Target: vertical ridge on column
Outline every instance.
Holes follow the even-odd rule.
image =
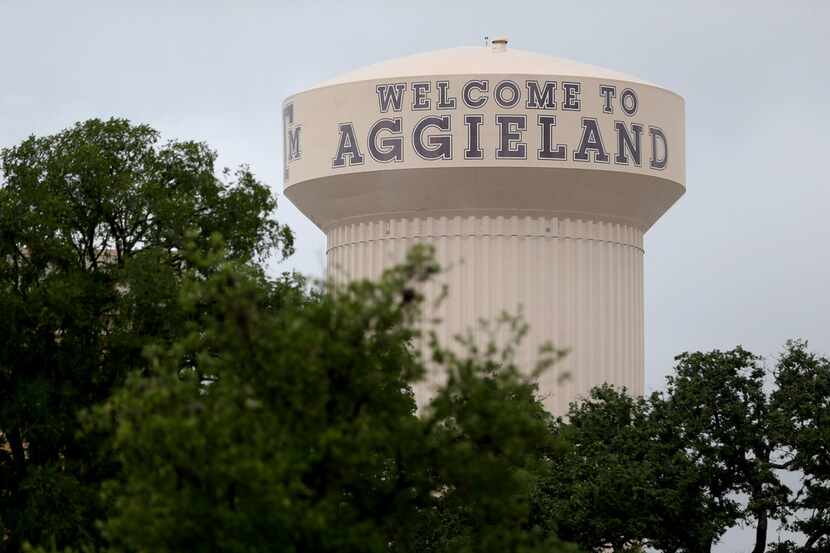
[[[565,412],[569,402],[586,395],[590,388],[605,382],[628,387],[633,394],[643,393],[643,303],[642,230],[621,223],[547,216],[454,214],[359,221],[337,225],[327,231],[329,276],[339,283],[361,278],[378,278],[385,269],[401,261],[408,249],[419,242],[434,245],[437,259],[446,272],[425,288],[426,308],[431,309],[444,283],[450,287],[445,303],[425,316],[444,320],[436,329],[443,344],[454,348],[453,336],[472,331],[479,346],[485,346],[487,337],[476,330],[478,319],[493,320],[505,311],[515,316],[520,305],[530,331],[517,353],[516,361],[527,370],[535,365],[540,345],[549,341],[559,348],[571,348],[571,353],[539,382],[549,410],[559,415]],[[560,384],[556,375],[569,371],[571,379]],[[418,394],[426,393],[428,386],[418,386]]]

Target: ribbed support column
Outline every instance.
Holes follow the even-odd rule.
[[[539,346],[547,341],[560,348],[571,349],[565,360],[543,375],[539,382],[547,408],[557,415],[566,412],[568,403],[584,395],[590,388],[605,382],[625,387],[632,393],[642,395],[644,382],[643,259],[642,230],[624,224],[552,217],[490,216],[442,216],[375,220],[342,224],[329,229],[327,257],[329,276],[337,281],[378,277],[384,269],[400,261],[409,247],[420,242],[432,244],[445,273],[426,295],[434,297],[440,284],[448,284],[450,294],[433,315],[443,320],[437,329],[444,343],[451,343],[452,337],[473,328],[478,342],[483,345],[488,339],[475,325],[480,318],[494,320],[501,312],[522,313],[530,329],[517,358],[523,367],[533,367]],[[428,384],[415,391],[422,402],[430,388]],[[560,374],[567,373],[568,378],[560,382]]]

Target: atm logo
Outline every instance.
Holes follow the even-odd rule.
[[[301,142],[302,125],[295,123],[294,112],[294,106],[292,102],[284,106],[283,111],[283,153],[284,179],[288,180],[289,172],[289,164],[293,161],[301,159],[302,155]]]

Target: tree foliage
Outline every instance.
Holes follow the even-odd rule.
[[[100,452],[101,434],[79,428],[78,411],[107,399],[129,374],[148,367],[141,351],[150,344],[168,344],[180,336],[184,318],[177,301],[182,276],[188,265],[181,251],[187,240],[204,250],[214,232],[227,236],[227,258],[253,264],[276,249],[289,254],[293,247],[291,232],[271,219],[276,200],[245,166],[219,180],[214,167],[216,156],[206,145],[194,142],[159,143],[159,134],[148,127],[116,119],[87,121],[52,136],[27,138],[20,145],[0,151],[0,451],[0,521],[2,528],[1,550],[16,551],[24,540],[65,544],[97,540],[94,520],[105,516],[98,492],[101,479],[116,472],[115,462]]]
[[[528,530],[529,496],[539,460],[536,449],[552,440],[534,386],[513,365],[491,357],[457,357],[433,343],[434,356],[447,368],[448,380],[419,417],[409,385],[424,374],[424,361],[409,349],[421,300],[416,286],[436,270],[430,256],[416,248],[406,263],[386,273],[379,283],[358,282],[342,290],[329,290],[305,302],[287,283],[270,283],[227,264],[214,273],[206,264],[189,278],[184,295],[186,313],[208,313],[170,348],[153,350],[150,375],[133,375],[124,388],[91,417],[91,423],[115,434],[115,452],[124,472],[106,485],[106,495],[113,506],[103,530],[112,551],[342,551],[551,551],[559,548],[554,537]]]
[[[604,386],[593,390],[585,401],[573,404],[565,421],[559,420],[554,432],[566,445],[564,455],[551,465],[536,494],[536,513],[551,530],[591,551],[636,549],[643,544],[665,551],[696,550],[696,544],[709,538],[718,524],[717,510],[707,503],[702,483],[697,479],[692,460],[678,447],[673,435],[675,430],[649,400],[631,398],[622,390]]]
[[[666,395],[667,408],[678,430],[679,444],[686,448],[701,470],[708,499],[720,509],[720,521],[727,527],[738,521],[756,523],[755,553],[763,553],[766,548],[769,517],[781,517],[788,501],[789,491],[775,472],[775,454],[779,450],[771,424],[769,395],[764,390],[766,372],[756,356],[738,347],[732,351],[684,354],[678,357],[674,375],[669,377]],[[744,494],[748,499],[745,505],[738,505],[735,494]]]
[[[789,521],[789,528],[806,536],[803,546],[791,542],[784,544],[779,550],[811,552],[810,551],[830,551],[830,359],[810,352],[804,341],[793,341],[788,343],[777,363],[775,374],[777,387],[772,396],[773,414],[778,435],[777,439],[784,449],[783,458],[784,466],[800,474],[803,486],[798,490],[791,505],[793,515]]]
[[[557,422],[553,433],[567,445],[565,457],[550,465],[535,498],[534,515],[564,538],[592,551],[636,549],[644,545],[666,552],[709,552],[727,530],[741,524],[755,527],[754,553],[824,551],[830,538],[830,475],[827,452],[830,441],[830,361],[808,351],[804,342],[790,342],[772,372],[767,370],[759,357],[739,347],[731,350],[679,354],[665,390],[640,400],[607,386],[594,389],[586,400],[572,405],[566,418]],[[769,521],[774,520],[805,536],[803,545],[790,541],[768,545]],[[801,488],[792,491],[782,478],[784,469],[803,474]]]

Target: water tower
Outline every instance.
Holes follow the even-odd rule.
[[[399,261],[410,246],[423,241],[435,246],[450,293],[437,314],[442,320],[439,331],[445,341],[484,319],[521,310],[531,329],[519,359],[528,364],[544,341],[572,350],[566,360],[539,382],[548,408],[557,414],[593,386],[606,382],[643,394],[644,377],[643,235],[685,191],[684,99],[669,90],[614,71],[510,48],[502,38],[487,46],[442,50],[398,59],[362,68],[292,96],[283,103],[285,193],[327,236],[327,270],[338,279],[375,278],[385,268]],[[559,385],[556,374],[566,370],[571,377]]]

